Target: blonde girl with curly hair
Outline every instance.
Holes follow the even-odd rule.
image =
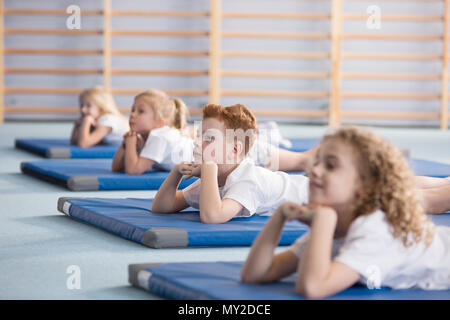
[[[93,146],[100,143],[113,144],[120,144],[123,134],[128,131],[129,127],[125,117],[120,112],[115,103],[113,96],[101,86],[96,86],[91,88],[83,90],[79,96],[80,116],[75,123],[71,135],[71,144],[80,146],[84,148]]]
[[[309,189],[309,204],[285,203],[279,206],[253,244],[247,259],[241,271],[242,282],[263,283],[277,281],[294,272],[298,274],[295,285],[296,293],[307,298],[320,298],[333,295],[359,282],[370,287],[386,286],[395,289],[420,288],[425,289],[450,289],[450,250],[450,227],[435,226],[425,214],[413,185],[414,177],[400,151],[373,133],[355,128],[342,128],[325,136],[320,144],[310,176]],[[297,220],[310,226],[310,230],[285,251],[274,255],[284,223],[290,220]]]
[[[192,159],[193,147],[193,141],[184,135],[188,110],[183,101],[177,98],[170,98],[165,92],[155,89],[149,89],[135,96],[129,119],[130,130],[123,137],[123,142],[113,158],[112,167],[112,171],[120,172],[124,172],[128,174],[138,175],[150,170],[157,170],[170,171],[180,157],[187,161]],[[176,151],[178,156],[173,156]]]

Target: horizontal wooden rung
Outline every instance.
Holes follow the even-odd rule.
[[[229,70],[222,70],[221,73],[222,76],[248,77],[268,77],[291,78],[328,78],[330,73],[324,72],[304,72],[284,71],[286,72],[280,71],[251,71]]]
[[[111,55],[141,55],[148,56],[146,55],[168,56],[208,56],[210,52],[206,51],[172,51],[150,50],[120,50],[115,49],[111,50]]]
[[[6,73],[14,73],[37,74],[49,74],[47,73],[56,74],[100,74],[104,71],[100,69],[74,69],[52,68],[10,68],[8,67],[4,69],[5,74]]]
[[[85,88],[39,88],[9,87],[4,89],[4,93],[9,94],[75,94],[79,94]],[[199,96],[208,94],[208,90],[186,89],[160,89],[162,90],[170,95],[191,96]],[[149,88],[137,89],[133,89],[115,88],[110,91],[114,94],[131,95],[135,95],[148,89]]]
[[[371,33],[367,34],[341,34],[341,39],[366,39],[371,40],[369,39],[376,40],[412,40],[416,41],[429,40],[442,40],[444,36],[440,35],[429,35],[407,34],[384,34]]]
[[[193,76],[197,76],[208,75],[208,71],[206,70],[158,70],[146,69],[148,70],[142,69],[112,69],[111,72],[112,74],[121,75],[168,75]]]
[[[392,119],[439,119],[440,116],[439,113],[433,112],[384,112],[376,111],[378,112],[364,111],[347,111],[341,110],[340,113],[342,117],[363,118],[369,118]]]
[[[33,49],[29,48],[6,48],[4,51],[5,54],[32,54],[55,55],[99,55],[103,54],[103,50],[99,49],[43,49],[37,48]]]
[[[425,99],[423,100],[432,99],[440,99],[440,94],[432,93],[399,93],[391,92],[393,93],[387,92],[341,92],[340,95],[341,98],[360,98],[383,99]]]
[[[187,37],[201,37],[210,35],[208,31],[176,31],[154,30],[111,30],[111,34],[115,36],[164,36]]]
[[[69,15],[66,10],[54,9],[23,9],[7,8],[3,8],[5,9],[1,10],[6,15],[63,15],[67,16]],[[89,10],[81,9],[80,15],[103,15],[103,11],[101,10]]]
[[[442,59],[442,55],[436,54],[421,54],[399,53],[390,53],[368,52],[363,52],[359,53],[355,52],[344,52],[340,54],[342,59],[382,59],[391,60],[389,59],[396,60],[437,60]]]
[[[322,20],[330,18],[330,14],[322,13],[276,13],[246,12],[223,12],[222,15],[223,18],[243,18],[266,19],[296,19],[317,20]]]
[[[221,94],[224,96],[249,96],[272,97],[292,97],[315,98],[325,98],[329,97],[329,92],[305,91],[298,91],[276,90],[257,91],[255,90],[231,90],[221,90]]]
[[[442,21],[444,16],[438,15],[407,15],[387,14],[383,13],[381,17],[383,21],[414,21],[419,22],[438,21]],[[341,15],[344,20],[366,20],[370,17],[368,14],[346,13]]]
[[[342,72],[340,76],[344,79],[370,79],[403,80],[441,80],[441,74],[429,74],[407,73],[362,73]]]
[[[244,57],[267,58],[284,58],[307,59],[326,59],[330,58],[330,54],[325,52],[280,52],[272,51],[274,52],[268,51],[223,51],[220,53],[222,57]]]
[[[146,16],[169,17],[179,17],[188,18],[205,17],[209,17],[209,12],[193,11],[163,11],[133,10],[112,10],[111,13],[112,16]]]
[[[56,29],[19,29],[5,28],[4,31],[5,34],[10,34],[33,35],[81,35],[79,36],[86,35],[99,35],[103,34],[103,30],[83,29]]]
[[[291,39],[329,39],[331,34],[325,33],[300,33],[278,32],[222,32],[222,37],[227,38],[268,38]]]

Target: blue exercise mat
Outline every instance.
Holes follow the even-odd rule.
[[[77,146],[71,145],[69,139],[37,139],[29,138],[27,139],[16,139],[15,144],[16,148],[22,149],[47,158],[60,159],[105,158],[112,159],[119,146],[118,144],[103,144],[97,145],[87,148],[82,148]]]
[[[82,160],[44,160],[21,163],[21,169],[23,173],[27,174],[52,183],[63,186],[73,191],[121,190],[158,190],[170,172],[156,171],[150,171],[140,175],[131,175],[119,172],[112,172],[111,168],[112,160],[108,159],[86,159]],[[192,178],[188,180],[184,179],[180,184],[180,188],[184,188],[194,182],[197,178]]]
[[[94,146],[87,148],[82,148],[77,146],[71,145],[69,139],[46,139],[24,138],[15,140],[15,147],[47,158],[58,159],[96,159],[94,158],[112,159],[120,145],[112,144],[108,145],[104,144]],[[292,148],[285,148],[293,151],[302,152],[306,151],[318,145],[321,139],[311,138],[299,138],[297,139],[290,139],[293,145]]]
[[[59,198],[58,203],[58,210],[63,213],[73,218],[110,232],[126,239],[154,248],[181,247],[206,246],[250,246],[269,218],[268,216],[239,217],[222,224],[207,224],[201,223],[199,213],[196,209],[190,208],[178,213],[166,214],[151,213],[152,199],[135,199],[131,198],[121,199],[89,198]],[[280,245],[289,245],[307,230],[307,226],[297,221],[290,221],[285,225],[280,241]]]
[[[129,265],[129,282],[136,287],[140,288],[164,298],[173,299],[205,300],[209,299],[228,300],[299,300],[304,299],[294,293],[296,273],[278,282],[261,285],[242,283],[239,278],[243,262],[190,262],[188,263],[171,263],[156,265],[147,264]],[[356,285],[326,299],[339,300],[450,300],[450,290],[443,291],[439,290],[428,291],[416,289],[402,290],[394,290],[387,288],[369,289],[365,286]]]
[[[46,160],[27,162],[21,163],[21,168],[22,172],[47,181],[64,186],[73,191],[119,190],[157,190],[163,182],[167,176],[169,172],[148,172],[141,175],[130,175],[123,173],[111,172],[111,159],[85,159],[83,160]],[[438,177],[446,177],[450,176],[450,165],[426,160],[416,159],[411,159],[410,163],[416,175]],[[183,180],[180,186],[182,189],[192,183],[195,179]],[[288,172],[291,174],[301,174],[301,172]]]

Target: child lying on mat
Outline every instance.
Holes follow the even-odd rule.
[[[387,286],[396,289],[416,288],[429,289],[450,289],[450,250],[450,227],[435,226],[426,216],[415,191],[411,186],[414,178],[400,151],[374,134],[355,128],[344,128],[325,136],[321,143],[309,179],[309,206],[290,203],[281,204],[272,216],[253,244],[241,272],[242,282],[261,283],[276,281],[297,271],[295,290],[300,295],[310,298],[320,298],[335,294],[358,282],[371,287]],[[311,226],[310,230],[285,251],[274,255],[283,225],[287,220],[298,220]]]
[[[128,125],[126,120],[119,111],[111,94],[106,91],[102,86],[96,86],[82,91],[79,97],[80,113],[80,118],[76,121],[72,130],[71,139],[71,144],[83,147],[90,147],[100,143],[117,144],[121,142],[123,134],[128,131]]]
[[[302,175],[289,175],[284,172],[275,172],[265,168],[257,166],[252,160],[246,157],[255,140],[256,120],[251,111],[241,104],[226,107],[211,104],[204,106],[202,125],[202,144],[196,143],[194,155],[198,163],[180,163],[173,168],[155,196],[152,207],[152,212],[170,213],[180,211],[190,206],[200,209],[200,218],[203,223],[223,223],[237,216],[245,216],[268,214],[280,204],[286,201],[303,202],[307,200],[307,192],[308,178]],[[201,178],[181,191],[176,191],[184,175],[196,176]]]
[[[112,164],[112,171],[122,171],[126,173],[135,175],[143,173],[150,169],[154,169],[170,171],[176,163],[182,160],[174,162],[174,159],[184,159],[184,161],[191,161],[193,152],[193,140],[183,135],[183,130],[186,123],[187,108],[183,102],[178,98],[170,99],[166,93],[159,90],[151,89],[137,95],[134,100],[129,120],[130,127],[130,131],[124,135],[122,144],[114,156]],[[173,157],[174,152],[180,157]]]

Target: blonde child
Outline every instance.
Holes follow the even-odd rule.
[[[190,206],[200,209],[200,218],[203,223],[223,223],[236,216],[247,217],[255,214],[260,215],[270,214],[280,204],[286,201],[304,202],[307,198],[307,184],[308,178],[302,175],[289,175],[284,172],[274,172],[262,167],[256,166],[254,162],[246,157],[254,142],[256,126],[256,120],[251,111],[244,106],[239,104],[227,107],[211,104],[204,106],[201,130],[202,142],[196,144],[194,155],[197,163],[181,163],[175,166],[158,191],[153,201],[152,212],[170,213],[180,211]],[[178,187],[184,175],[196,176],[201,178],[182,191],[178,191]]]
[[[434,226],[425,214],[412,185],[414,178],[399,150],[374,134],[355,128],[344,128],[325,136],[321,143],[310,175],[309,192],[309,205],[290,203],[283,204],[277,209],[253,244],[247,259],[241,271],[242,282],[259,283],[277,281],[297,271],[295,292],[307,298],[319,298],[333,295],[359,282],[370,287],[386,286],[395,289],[419,288],[426,289],[450,289],[450,250],[450,227]],[[274,255],[283,225],[287,220],[298,220],[310,225],[310,230],[296,241],[288,250]]]
[[[100,143],[113,144],[119,144],[124,133],[128,131],[128,125],[126,120],[121,114],[115,103],[111,94],[106,91],[102,86],[96,86],[82,91],[79,97],[80,113],[80,118],[76,121],[71,133],[71,144],[86,148]]]
[[[122,171],[126,173],[136,175],[141,174],[150,169],[165,170],[170,171],[175,164],[183,160],[188,161],[192,160],[193,146],[193,142],[190,138],[183,136],[182,131],[186,125],[187,108],[181,100],[176,98],[174,99],[169,98],[167,94],[160,90],[152,89],[143,92],[137,95],[134,100],[129,120],[130,130],[124,135],[122,144],[114,156],[112,166],[112,171]]]

